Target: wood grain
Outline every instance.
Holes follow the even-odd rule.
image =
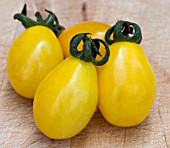
[[[7,0],[5,1],[0,1],[1,26],[0,29],[0,126],[0,147],[31,147],[48,147],[75,148],[79,147],[84,148],[108,148],[166,148],[170,147],[170,40],[169,36],[170,32],[170,15],[169,11],[170,7],[170,1],[168,0],[161,1],[155,0],[150,1],[146,0],[135,1],[135,0],[124,1],[108,0],[109,1],[98,0],[94,1],[90,0],[82,0],[78,1],[74,0],[67,0],[63,1],[57,0],[40,0],[32,1],[28,0],[24,1],[16,0]],[[101,21],[106,23],[113,24],[119,19],[123,19],[136,22],[141,26],[143,33],[143,41],[141,45],[143,48],[156,74],[157,82],[157,92],[155,101],[150,113],[146,120],[139,125],[131,128],[121,128],[110,125],[102,116],[99,110],[96,111],[92,119],[85,129],[78,135],[69,140],[51,140],[40,133],[36,126],[33,118],[32,105],[33,101],[24,98],[15,93],[9,82],[6,70],[6,59],[8,50],[12,42],[23,30],[21,24],[13,20],[12,17],[14,13],[21,11],[22,7],[25,2],[28,4],[29,15],[32,16],[36,10],[41,11],[45,17],[44,8],[52,10],[58,15],[60,21],[64,26],[68,27],[82,21],[90,20],[95,21]]]

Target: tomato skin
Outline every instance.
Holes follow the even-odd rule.
[[[125,127],[134,126],[140,123],[145,119],[148,114],[153,103],[156,91],[156,82],[154,73],[142,49],[139,45],[135,43],[125,42],[118,42],[110,45],[110,57],[108,62],[104,65],[98,68],[99,97],[99,107],[102,113],[108,122],[114,125],[119,126]]]
[[[50,73],[47,76],[40,84],[37,90],[35,97],[33,106],[34,118],[37,125],[41,132],[50,138],[57,139],[64,139],[72,137],[79,133],[87,124],[90,120],[92,116],[95,111],[98,101],[98,92],[97,77],[97,73],[95,67],[92,63],[83,61],[79,59],[70,56],[63,61]]]
[[[94,22],[88,21],[86,22],[82,22],[73,26],[70,27],[66,29],[60,34],[58,38],[62,47],[64,55],[65,58],[70,56],[70,50],[69,52],[70,46],[70,42],[73,36],[80,33],[84,33],[87,32],[91,33],[91,37],[94,38],[104,39],[105,34],[106,32],[111,26],[107,24],[100,22]],[[80,44],[79,47],[79,49],[82,49],[82,45],[84,44]],[[105,51],[104,48],[103,51]]]
[[[63,55],[61,47],[59,42],[55,35],[49,28],[42,26],[34,26],[36,27],[31,27],[25,30],[13,43],[9,51],[7,59],[7,68],[9,79],[13,87],[16,91],[18,93],[22,96],[26,97],[27,98],[33,98],[38,85],[47,74],[57,65],[63,60]]]

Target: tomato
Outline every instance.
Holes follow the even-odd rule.
[[[114,125],[119,126],[125,127],[134,126],[140,123],[145,119],[149,112],[154,100],[156,91],[156,82],[154,73],[150,65],[142,48],[136,43],[123,40],[124,41],[118,41],[114,43],[110,46],[110,57],[108,62],[104,65],[98,68],[98,74],[99,96],[99,107],[101,112],[107,121]],[[113,27],[117,30],[116,26]],[[121,25],[118,22],[117,24]],[[115,39],[116,41],[116,36]]]
[[[70,54],[69,49],[71,38],[75,35],[79,33],[86,32],[92,33],[91,34],[93,39],[94,38],[104,39],[104,36],[106,32],[111,26],[107,24],[100,22],[92,22],[88,21],[86,22],[82,22],[73,26],[70,27],[66,29],[60,34],[58,38],[62,47],[64,55],[65,58],[69,56]],[[80,44],[79,47],[79,49],[82,49],[82,44]],[[102,50],[105,50],[101,48],[101,51],[99,52],[103,53]]]
[[[46,75],[57,65],[63,60],[63,55],[61,47],[59,42],[55,35],[49,28],[42,26],[34,26],[36,27],[31,27],[25,30],[13,43],[9,51],[7,59],[7,68],[9,79],[13,87],[16,91],[18,93],[23,96],[27,98],[33,98],[36,90],[39,84]]]
[[[74,49],[74,43],[78,40],[78,44],[81,39],[87,39],[86,49],[81,52],[83,56],[79,56],[81,55],[77,51],[75,52],[71,49],[73,52],[70,53],[75,57],[70,56],[63,61],[50,73],[47,76],[40,84],[36,92],[35,98],[34,100],[33,109],[35,121],[38,127],[42,133],[51,138],[56,139],[64,139],[72,137],[79,133],[87,124],[90,120],[92,116],[95,111],[98,101],[98,93],[97,74],[96,69],[92,62],[94,62],[91,56],[92,55],[90,50],[91,46],[91,42],[89,38],[87,38],[86,34],[80,34],[74,37],[71,44]]]
[[[33,107],[34,111],[34,117],[37,125],[40,130],[47,136],[54,139],[62,139],[69,138],[75,135],[81,131],[87,124],[91,118],[96,108],[98,100],[97,75],[95,67],[92,63],[88,63],[76,58],[70,57],[65,60],[50,73],[40,85],[36,93]]]
[[[37,22],[31,19],[26,16],[26,3],[21,13],[14,14],[14,19],[21,21],[26,30],[17,37],[11,46],[8,54],[7,61],[7,68],[9,79],[12,85],[16,92],[23,96],[27,98],[33,98],[36,90],[39,84],[46,75],[57,65],[63,60],[63,54],[61,46],[56,36],[62,29],[62,28],[57,22],[56,16],[50,11],[46,10],[49,14],[47,18],[44,20],[38,11],[35,15],[37,18]]]

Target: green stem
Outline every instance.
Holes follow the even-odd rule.
[[[27,8],[26,4],[25,4],[21,13],[25,15],[27,15]]]
[[[105,46],[106,51],[104,56],[101,60],[97,60],[94,58],[92,58],[92,60],[93,64],[100,66],[104,64],[108,61],[110,55],[110,51],[108,45],[106,44],[107,43],[100,39],[92,39],[93,42],[99,41],[101,43]],[[101,56],[100,52],[99,55]],[[98,54],[98,53],[97,52],[97,54]]]
[[[36,12],[35,14],[35,18],[36,17],[38,22],[42,22],[43,21],[42,14],[41,16],[40,12]]]
[[[56,16],[53,12],[50,11],[45,9],[46,12],[49,13],[46,19],[43,20],[42,16],[41,16],[40,12],[36,12],[35,15],[37,19],[37,21],[32,20],[31,18],[27,17],[27,8],[26,4],[25,4],[23,9],[21,13],[18,13],[14,15],[14,19],[16,19],[20,21],[23,25],[25,28],[29,28],[30,27],[39,25],[48,27],[49,28],[57,35],[55,36],[59,36],[61,32],[65,29],[63,26],[59,25],[59,22]]]
[[[142,40],[142,35],[140,27],[136,24],[131,22],[124,21],[120,20],[122,21],[119,21],[106,32],[105,37],[106,42],[110,45],[116,42],[126,41],[130,42],[134,42],[135,43],[140,44]],[[110,39],[110,37],[113,33],[113,39]]]
[[[82,34],[78,34],[73,37],[70,42],[70,53],[73,57],[80,58],[80,59],[85,61],[86,62],[91,62],[96,65],[100,66],[104,64],[108,61],[110,54],[109,48],[108,46],[103,40],[99,39],[92,39],[87,36],[88,35],[91,33],[80,33]],[[99,51],[100,45],[100,43],[104,45],[106,50],[106,52],[104,56],[101,60],[97,60],[95,59],[97,55],[101,55]],[[84,48],[80,51],[78,51],[77,47],[82,40],[84,42],[83,47]]]

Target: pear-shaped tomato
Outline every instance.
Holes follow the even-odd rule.
[[[27,98],[33,98],[36,90],[39,84],[45,76],[63,60],[63,55],[61,47],[59,42],[55,35],[49,28],[42,26],[37,26],[26,29],[15,41],[14,41],[9,51],[7,59],[7,67],[9,79],[13,87],[16,91],[18,93],[23,96]]]
[[[156,82],[154,73],[150,65],[142,48],[137,44],[132,42],[126,41],[117,41],[110,46],[110,57],[108,62],[104,65],[98,68],[99,97],[99,107],[103,115],[107,121],[114,125],[121,126],[125,127],[134,126],[140,123],[145,119],[149,112],[154,100],[156,91]],[[116,26],[113,27],[117,30]],[[117,31],[115,29],[114,33]],[[120,22],[117,23],[120,25]],[[132,25],[134,24],[129,24]],[[115,39],[116,41],[116,36]]]
[[[23,25],[27,29],[18,36],[13,43],[10,48],[7,59],[7,68],[9,79],[12,85],[16,92],[23,96],[27,98],[33,98],[36,90],[39,84],[45,76],[63,60],[63,54],[62,49],[58,40],[55,34],[59,30],[54,24],[59,25],[54,21],[56,20],[55,15],[51,12],[46,10],[49,14],[47,18],[43,20],[40,13],[38,11],[35,15],[37,18],[37,22],[34,21],[26,16],[26,4],[21,13],[14,14],[14,19],[21,21]]]
[[[42,82],[38,88],[35,96],[34,105],[34,117],[37,125],[40,130],[47,136],[54,139],[62,139],[69,138],[75,135],[81,131],[87,124],[91,118],[96,108],[98,100],[98,94],[97,75],[96,70],[93,64],[89,62],[85,62],[77,58],[69,57],[56,67]]]
[[[64,56],[65,58],[69,56],[70,56],[69,48],[71,39],[74,35],[79,34],[77,33],[87,32],[91,33],[93,39],[94,38],[104,39],[105,34],[106,32],[111,26],[105,23],[92,21],[88,21],[86,22],[81,22],[70,27],[66,29],[60,34],[58,38],[63,50]],[[78,48],[81,50],[82,48],[82,44],[80,44]],[[104,48],[103,50],[101,47],[100,51],[103,55]]]
[[[91,39],[87,38],[86,34],[80,34],[74,37],[71,43],[71,50],[74,52],[71,52],[74,57],[70,56],[63,61],[50,73],[47,76],[40,84],[36,92],[33,107],[35,121],[38,127],[42,133],[51,138],[56,139],[64,139],[72,137],[79,133],[87,124],[90,120],[92,116],[95,111],[98,101],[98,93],[97,74],[95,66],[92,64],[95,63],[95,65],[97,61],[94,62],[94,58],[92,56],[94,52],[91,51]],[[84,39],[86,46],[84,46],[85,50],[84,49],[80,52],[75,52],[73,51],[77,45],[82,39]]]

